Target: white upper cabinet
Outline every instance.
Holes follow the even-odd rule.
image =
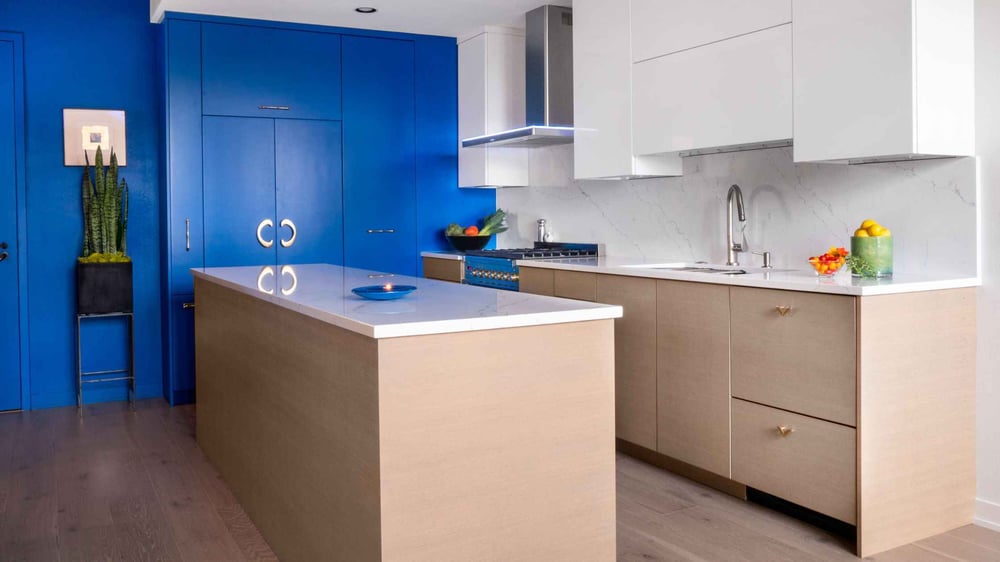
[[[974,155],[974,0],[793,0],[794,93],[794,160],[864,162],[940,156]]]
[[[673,176],[682,174],[681,158],[675,155],[635,157],[632,148],[632,121],[631,100],[632,68],[630,52],[628,3],[620,0],[575,0],[573,7],[574,20],[573,24],[574,56],[573,62],[575,139],[573,144],[575,173],[576,179],[607,179],[629,177]]]
[[[633,131],[634,153],[638,155],[692,151],[707,149],[741,147],[747,148],[787,141],[793,135],[792,82],[792,36],[791,23],[776,26],[633,64]],[[719,12],[718,17],[728,19],[730,15]],[[729,2],[710,2],[714,5]]]
[[[631,32],[632,62],[638,62],[791,22],[791,0],[631,0],[632,21]],[[579,9],[574,1],[574,12]]]
[[[459,140],[525,126],[525,43],[522,31],[503,28],[491,28],[483,32],[460,41],[458,45],[458,84]],[[529,184],[529,153],[526,149],[482,146],[465,148],[459,146],[459,187],[525,186]]]

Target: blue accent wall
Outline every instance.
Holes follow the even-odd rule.
[[[141,0],[107,0],[98,4],[68,0],[1,1],[0,6],[0,30],[23,33],[26,119],[26,165],[30,403],[23,407],[39,408],[74,404],[76,399],[75,288],[75,263],[82,241],[79,184],[82,168],[63,166],[62,108],[105,108],[126,110],[128,165],[121,170],[130,187],[129,252],[134,260],[137,394],[140,398],[162,395],[160,298],[158,114],[159,110],[155,26],[149,23],[149,3]],[[86,356],[85,369],[120,368],[125,364],[124,322],[96,321],[84,329]],[[87,402],[125,398],[121,382],[88,387]]]
[[[417,135],[423,140],[416,147],[418,208],[417,246],[420,251],[452,250],[442,230],[452,221],[467,227],[496,210],[496,190],[458,189],[458,74],[457,45],[453,38],[424,36],[415,40],[416,57],[415,92],[417,109],[416,120]],[[422,260],[418,260],[418,268],[422,269]],[[495,236],[489,246],[495,247]]]
[[[168,296],[161,285],[163,219],[160,203],[166,169],[161,170],[164,101],[163,92],[162,27],[149,23],[149,4],[143,0],[110,0],[97,4],[68,0],[0,0],[0,31],[18,32],[24,39],[26,142],[26,223],[28,342],[30,401],[23,404],[25,409],[73,405],[76,399],[75,260],[81,247],[80,167],[63,167],[62,109],[69,108],[125,109],[129,164],[120,172],[130,185],[129,252],[134,261],[135,335],[137,398],[163,396],[168,386],[164,379],[161,314]],[[429,140],[416,146],[417,250],[449,249],[441,231],[450,221],[469,225],[494,210],[496,198],[492,190],[457,190],[457,50],[454,39],[365,31],[366,36],[413,39],[417,64],[414,86],[418,134]],[[84,326],[85,370],[115,369],[126,366],[125,322],[98,320]],[[322,29],[351,34],[349,29],[171,14],[197,21],[233,22],[296,29]],[[87,387],[86,402],[125,399],[123,383]]]

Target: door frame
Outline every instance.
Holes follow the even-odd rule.
[[[14,190],[16,210],[16,254],[19,325],[19,365],[21,384],[21,410],[31,410],[29,366],[29,337],[27,265],[26,171],[25,154],[26,131],[25,126],[24,73],[23,34],[15,32],[0,31],[0,41],[12,42],[14,54],[13,66],[14,78],[14,107],[15,185]]]

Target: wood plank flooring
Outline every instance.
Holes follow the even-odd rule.
[[[72,408],[0,415],[0,561],[264,561],[277,559],[194,441],[195,407],[168,408],[162,400],[140,401],[134,413],[120,403],[89,406],[82,420]],[[828,561],[855,560],[850,542],[785,515],[720,493],[627,456],[618,455],[618,561]],[[879,562],[964,561],[975,562],[1000,561],[1000,534],[971,525],[870,558]]]

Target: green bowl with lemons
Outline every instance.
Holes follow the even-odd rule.
[[[851,264],[852,274],[857,277],[891,277],[893,273],[893,264],[894,258],[893,239],[891,231],[872,219],[866,219],[851,237],[851,254],[854,258]]]

